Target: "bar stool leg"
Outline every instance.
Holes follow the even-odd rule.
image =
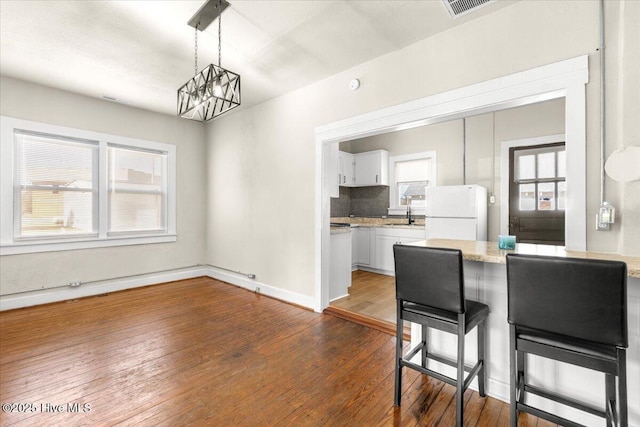
[[[421,359],[422,363],[422,367],[425,368],[427,367],[427,356],[428,350],[427,339],[428,329],[426,325],[421,325],[422,342]]]
[[[626,350],[618,347],[618,391],[619,413],[619,421],[618,425],[621,427],[628,427],[627,391],[626,361]]]
[[[397,317],[396,340],[395,375],[394,404],[396,406],[401,406],[402,379],[402,366],[400,362],[403,356],[403,322],[401,315],[402,301],[397,299]]]
[[[456,425],[459,427],[463,427],[463,405],[464,399],[463,395],[464,387],[464,379],[465,375],[464,366],[465,329],[465,321],[464,314],[458,316],[458,331],[457,369],[456,396]]]
[[[509,338],[510,346],[510,413],[510,427],[517,427],[517,421],[518,415],[516,405],[516,391],[518,387],[518,375],[516,359],[516,341],[515,326],[510,324],[510,334]]]
[[[614,424],[617,424],[616,420],[617,418],[616,397],[615,376],[607,373],[605,376],[605,407],[606,423],[607,427],[613,427]]]
[[[486,319],[478,325],[478,360],[482,362],[481,367],[478,373],[478,387],[480,396],[485,397],[485,380],[486,376],[485,355],[486,324]]]

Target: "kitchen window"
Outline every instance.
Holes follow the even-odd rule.
[[[0,255],[13,254],[175,241],[175,145],[166,144],[2,117],[0,194],[2,202],[0,225]]]
[[[390,157],[389,161],[390,165],[389,175],[391,181],[389,194],[390,200],[388,213],[391,215],[405,215],[410,205],[413,214],[424,215],[426,206],[425,193],[426,187],[432,185],[436,185],[436,155],[435,151],[424,152]]]

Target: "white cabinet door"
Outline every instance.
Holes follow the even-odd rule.
[[[354,244],[355,248],[354,253],[354,264],[367,266],[371,264],[370,254],[371,252],[370,248],[371,244],[371,228],[356,228],[351,231],[354,233]]]
[[[393,247],[398,241],[398,237],[396,236],[376,235],[375,243],[376,247],[375,268],[388,271],[394,271],[394,260]]]
[[[375,238],[375,263],[372,267],[380,270],[384,270],[387,274],[391,274],[395,272],[394,256],[393,251],[393,245],[398,244],[406,244],[418,241],[424,240],[423,230],[419,229],[405,229],[383,228],[377,228]]]
[[[350,233],[338,233],[330,235],[330,273],[329,296],[330,300],[334,300],[348,295],[348,289],[351,285],[351,237]]]
[[[377,150],[368,152],[358,153],[354,155],[355,161],[355,186],[366,186],[389,185],[388,168],[388,151],[384,150]]]
[[[339,151],[338,155],[339,161],[339,172],[340,186],[353,187],[355,180],[355,174],[354,155],[346,152]]]

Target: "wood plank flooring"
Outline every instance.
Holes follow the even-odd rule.
[[[334,301],[329,305],[373,318],[388,322],[395,325],[396,319],[395,277],[378,274],[360,270],[352,271],[352,284],[349,290],[349,295],[340,299]]]
[[[453,426],[455,415],[454,388],[406,368],[402,408],[393,408],[394,337],[326,314],[318,314],[208,278],[197,278],[67,302],[0,312],[0,403],[17,404],[0,413],[1,426],[43,426],[116,425],[167,426],[186,425],[267,426]],[[508,405],[491,398],[482,398],[470,390],[466,392],[465,426],[508,426]],[[520,426],[549,426],[536,418],[522,414]]]

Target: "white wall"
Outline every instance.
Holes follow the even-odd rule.
[[[4,256],[0,257],[0,296],[35,290],[63,286],[72,281],[90,282],[191,266],[204,262],[204,185],[205,181],[204,164],[204,130],[202,124],[129,107],[119,104],[74,94],[2,76],[0,82],[0,114],[22,119],[172,144],[177,145],[177,242],[171,243]]]
[[[599,2],[571,0],[567,1],[524,1],[463,25],[261,105],[217,120],[207,126],[208,205],[207,214],[208,263],[255,273],[260,281],[286,290],[312,295],[314,276],[314,215],[320,207],[314,205],[314,128],[318,126],[441,92],[585,54],[590,55],[590,82],[587,86],[587,181],[588,213],[594,212],[599,203],[599,91],[598,48]],[[639,2],[607,2],[608,29],[614,30],[635,25],[640,18]],[[588,250],[617,252],[623,236],[619,224],[607,233],[588,230]],[[607,45],[612,52],[607,61],[615,62],[622,59],[637,68],[638,57],[625,48],[618,54],[621,42],[613,40]],[[637,121],[630,117],[626,122],[610,121],[609,126],[637,132]],[[629,255],[640,253],[640,242],[626,244],[624,252]],[[619,104],[623,93],[611,91],[606,99],[608,103]],[[349,91],[348,82],[353,78],[360,78],[362,85],[358,91]],[[619,190],[609,199],[625,213]],[[638,84],[628,72],[625,86],[636,91]],[[640,194],[626,195],[625,205],[638,201]],[[610,152],[622,143],[614,139],[609,145]],[[632,102],[622,105],[627,109],[633,108]],[[225,195],[232,195],[233,205]],[[232,176],[223,175],[226,169]]]

